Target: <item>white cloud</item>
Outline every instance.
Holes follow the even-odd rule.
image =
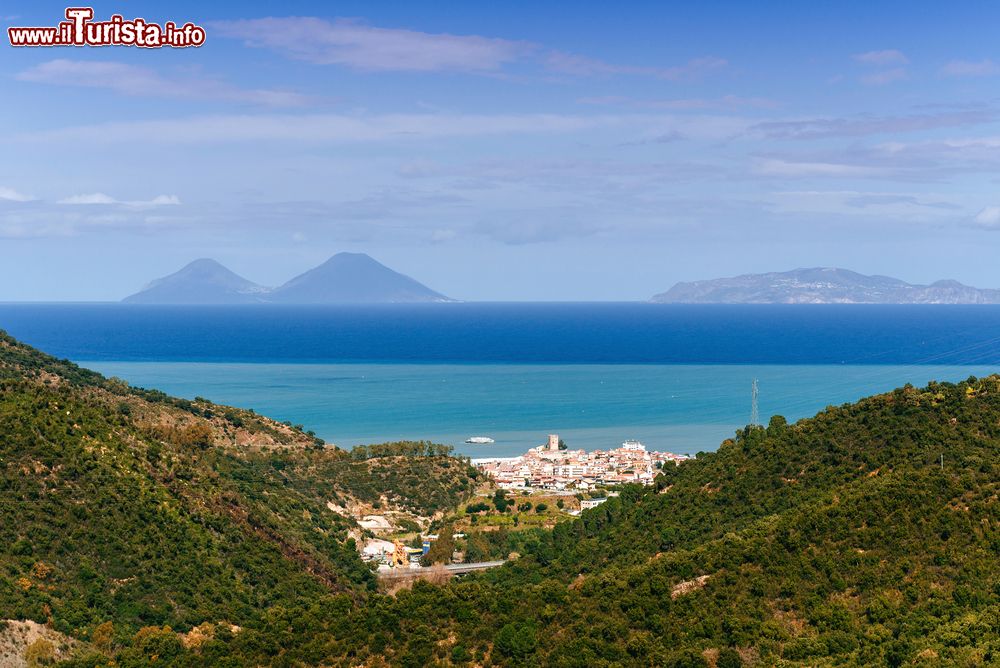
[[[991,76],[1000,74],[1000,65],[989,59],[985,59],[978,61],[973,61],[953,60],[946,64],[942,69],[942,74],[952,77],[974,77]]]
[[[894,65],[904,65],[909,63],[909,59],[901,51],[893,49],[888,49],[884,50],[875,50],[853,55],[854,60],[864,64],[881,66]]]
[[[159,195],[149,201],[149,204],[157,206],[164,205],[180,205],[181,203],[179,199],[176,195]]]
[[[81,205],[101,205],[114,204],[119,203],[115,199],[103,193],[93,193],[89,194],[75,195],[57,201],[60,204]]]
[[[753,169],[754,173],[764,176],[795,178],[814,177],[869,177],[877,175],[882,171],[875,168],[861,165],[814,161],[796,161],[772,158],[758,160]]]
[[[989,206],[982,209],[973,219],[976,224],[983,227],[993,228],[1000,227],[1000,206]]]
[[[433,34],[405,29],[372,27],[354,20],[340,19],[332,21],[311,17],[267,18],[217,22],[211,25],[217,33],[223,36],[243,39],[248,46],[272,49],[293,58],[319,64],[339,64],[362,70],[387,71],[496,71],[505,64],[519,59],[535,48],[528,43],[470,35]]]
[[[216,99],[275,107],[298,106],[307,103],[308,97],[293,92],[263,89],[245,89],[234,87],[223,82],[204,78],[190,73],[178,76],[166,77],[148,68],[117,62],[56,59],[36,65],[17,74],[16,78],[21,81],[53,85],[108,89],[123,95],[141,97]]]
[[[118,200],[104,193],[95,193],[75,195],[58,200],[57,204],[72,205],[120,205],[132,208],[148,208],[162,206],[180,205],[180,199],[175,195],[159,195],[150,200],[136,200],[126,201]]]
[[[0,186],[0,200],[19,202],[24,202],[33,201],[35,198],[7,187]]]

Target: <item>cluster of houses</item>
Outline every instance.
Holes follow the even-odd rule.
[[[507,489],[589,490],[599,486],[618,485],[628,483],[651,484],[659,469],[667,463],[677,464],[689,457],[666,452],[650,452],[638,441],[625,441],[620,448],[603,451],[592,451],[560,449],[560,440],[558,434],[550,434],[547,443],[531,449],[520,457],[473,460],[473,464],[481,471],[490,476],[499,487]]]

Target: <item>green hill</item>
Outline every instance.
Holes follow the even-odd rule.
[[[359,613],[351,632],[330,625],[341,636],[369,637],[361,647],[401,665],[425,665],[434,661],[556,666],[923,665],[983,666],[1000,664],[1000,377],[916,389],[909,387],[827,411],[791,426],[776,417],[766,429],[746,429],[716,452],[667,471],[652,489],[633,489],[536,539],[513,565],[442,590],[424,586],[396,599],[381,618]],[[390,632],[379,618],[396,620]],[[306,664],[320,657],[303,655]]]
[[[767,428],[747,428],[712,453],[665,471],[651,488],[626,487],[619,497],[553,529],[471,535],[464,539],[500,554],[515,549],[521,556],[502,568],[436,586],[422,582],[391,597],[379,594],[348,538],[352,521],[326,509],[326,501],[409,504],[426,516],[458,505],[472,486],[463,464],[424,444],[395,444],[349,453],[316,446],[307,434],[250,413],[136,390],[4,339],[0,349],[0,617],[45,622],[92,653],[67,665],[158,665],[173,666],[314,665],[735,666],[990,666],[1000,662],[1000,377],[901,389],[823,412],[793,425],[774,417]]]
[[[90,640],[100,625],[111,621],[117,645],[145,627],[165,627],[184,633],[206,623],[265,629],[276,612],[311,602],[348,608],[367,598],[376,586],[373,574],[359,559],[353,536],[362,535],[354,521],[328,507],[381,502],[423,516],[457,504],[471,493],[477,473],[463,461],[445,456],[445,449],[427,444],[390,444],[361,456],[325,446],[303,431],[242,410],[198,400],[193,402],[134,388],[40,353],[3,335],[0,339],[0,619],[34,620],[77,639]]]

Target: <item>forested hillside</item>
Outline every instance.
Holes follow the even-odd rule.
[[[325,502],[394,503],[418,489],[435,490],[410,499],[426,515],[458,502],[472,484],[462,464],[421,443],[346,453],[316,446],[308,435],[243,411],[138,392],[4,339],[0,347],[0,617],[36,620],[82,642],[72,666],[163,666],[247,665],[772,666],[990,666],[1000,661],[1000,377],[903,389],[833,409],[792,425],[774,417],[767,428],[746,428],[715,452],[663,472],[654,488],[623,488],[621,496],[549,530],[533,530],[518,537],[520,557],[501,568],[441,585],[420,583],[391,597],[379,594],[349,540],[350,521],[327,509]],[[411,474],[407,462],[424,462],[423,472]],[[421,488],[424,473],[435,481]]]
[[[402,444],[384,447],[379,456],[358,459],[299,430],[240,409],[218,406],[202,399],[192,402],[134,388],[42,354],[3,336],[0,340],[0,619],[34,620],[79,640],[93,640],[99,628],[113,629],[105,650],[132,638],[142,628],[167,626],[184,634],[205,623],[221,627],[264,628],[275,611],[321,600],[345,609],[366,598],[376,585],[372,572],[360,561],[353,537],[361,534],[353,520],[327,506],[380,503],[427,515],[466,499],[476,480],[475,470],[439,449],[406,456],[399,454]],[[412,494],[413,479],[425,480],[428,494]],[[370,488],[378,480],[379,494]]]
[[[825,412],[791,426],[775,417],[767,428],[747,428],[714,453],[666,471],[652,489],[628,488],[620,496],[536,538],[519,560],[500,570],[444,588],[420,586],[375,611],[364,609],[327,627],[336,639],[317,637],[300,651],[303,662],[354,661],[352,651],[375,663],[383,655],[391,665],[427,665],[431,663],[576,666],[905,665],[985,666],[1000,663],[1000,462],[1000,377],[918,388],[908,387]]]

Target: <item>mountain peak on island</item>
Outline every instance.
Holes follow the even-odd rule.
[[[125,298],[123,302],[139,304],[221,304],[258,303],[267,289],[240,276],[215,260],[208,258],[201,258],[191,262],[173,274],[154,280],[139,292]]]
[[[334,255],[322,264],[290,280],[270,293],[269,300],[280,303],[316,304],[321,303],[385,303],[408,302],[446,302],[452,300],[409,277],[393,270],[364,253],[342,252]]]
[[[880,275],[866,275],[846,269],[829,267],[795,269],[791,271],[741,275],[733,277],[678,283],[666,292],[655,295],[651,300],[658,303],[811,304],[839,303],[848,304],[977,304],[1000,303],[1000,290],[974,288],[953,280],[941,280],[929,285],[911,284],[899,279]]]
[[[249,304],[254,303],[307,304],[448,302],[452,300],[409,277],[387,267],[366,254],[342,252],[331,257],[322,264],[297,276],[278,288],[266,288],[240,276],[213,259],[204,258],[193,261],[174,273],[151,282],[143,290],[124,299],[125,303],[142,304]]]

